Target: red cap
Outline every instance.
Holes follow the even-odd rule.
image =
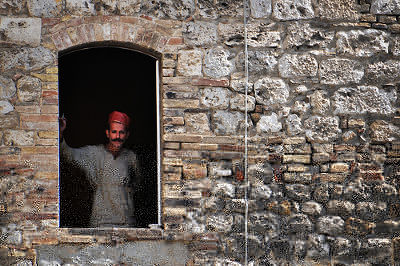
[[[110,124],[112,122],[116,122],[124,124],[127,128],[128,127],[130,123],[130,119],[128,115],[124,113],[116,111],[114,111],[109,114],[109,116],[108,123]]]

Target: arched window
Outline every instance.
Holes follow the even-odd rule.
[[[126,143],[126,147],[132,150],[137,154],[143,177],[142,187],[133,199],[135,207],[136,227],[146,227],[150,224],[160,224],[159,175],[159,151],[160,147],[158,96],[158,58],[131,49],[107,45],[97,45],[69,49],[60,53],[58,58],[59,70],[59,114],[67,119],[67,127],[64,137],[69,146],[76,148],[88,145],[106,144],[107,140],[105,132],[107,125],[108,114],[115,110],[126,113],[132,118],[130,136]],[[94,196],[88,182],[79,169],[75,168],[60,157],[60,227],[87,227],[91,211]]]

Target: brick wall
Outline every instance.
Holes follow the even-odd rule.
[[[88,1],[24,0],[20,1],[0,1],[0,114],[1,264],[10,265],[91,264],[128,264],[151,257],[153,263],[168,264],[168,255],[134,257],[132,253],[158,245],[171,248],[170,254],[181,254],[179,263],[191,265],[218,264],[244,264],[244,242],[247,238],[248,261],[258,265],[290,263],[312,265],[397,265],[399,260],[400,205],[399,196],[400,123],[398,94],[400,89],[400,2],[396,0],[351,0],[329,1],[250,0],[247,12],[248,60],[249,67],[247,109],[245,113],[245,59],[243,9],[243,1],[168,1]],[[58,52],[84,46],[95,41],[134,49],[160,57],[160,80],[162,140],[162,229],[83,229],[58,227]],[[244,133],[246,114],[248,118],[248,158],[244,157]],[[245,159],[248,163],[247,175],[250,186],[244,181]],[[248,217],[248,236],[244,234],[245,217]],[[249,212],[246,216],[246,196]]]

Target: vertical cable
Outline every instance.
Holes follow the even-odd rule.
[[[245,148],[244,155],[244,170],[245,192],[245,265],[248,266],[248,194],[247,196],[249,186],[247,173],[248,161],[247,159],[248,155],[247,145],[248,139],[248,78],[249,75],[248,70],[248,53],[247,46],[248,48],[247,39],[247,0],[243,0],[243,6],[244,28],[244,44],[245,78],[245,135],[244,142]]]

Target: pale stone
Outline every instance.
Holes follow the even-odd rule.
[[[287,222],[288,226],[287,230],[290,232],[295,233],[303,233],[312,231],[312,224],[310,220],[307,215],[303,214],[295,214],[288,217],[288,221]]]
[[[153,14],[157,17],[163,17],[175,19],[187,18],[193,14],[195,10],[195,0],[163,0],[161,1],[143,1],[142,3],[141,10],[147,13]]]
[[[290,78],[291,77],[313,77],[317,76],[318,64],[317,60],[313,57],[307,54],[284,54],[279,61],[279,72],[282,77]]]
[[[310,19],[315,17],[314,11],[311,0],[299,0],[295,1],[289,0],[277,0],[273,2],[273,15],[276,19],[281,20],[289,20],[306,19]]]
[[[215,134],[220,135],[238,135],[243,133],[245,128],[245,117],[243,113],[236,111],[231,112],[219,110],[212,114],[212,122]],[[248,126],[251,127],[252,123],[251,119],[248,119]]]
[[[334,200],[330,200],[327,204],[326,206],[328,213],[338,215],[342,215],[348,216],[352,215],[354,210],[355,210],[355,206],[352,202],[348,201]]]
[[[95,2],[95,9],[101,14],[113,15],[117,13],[117,14],[126,15],[134,15],[138,12],[140,11],[141,0],[99,0]]]
[[[1,42],[24,44],[34,46],[39,46],[41,39],[41,20],[38,18],[22,18],[0,17],[0,30],[3,36]]]
[[[233,76],[232,74],[230,85],[233,90],[237,92],[244,93],[245,93],[246,87],[246,78],[240,76],[242,76],[243,75],[238,76],[234,74]],[[253,84],[254,83],[247,81],[247,89],[248,93],[249,93],[253,91]]]
[[[251,195],[250,193],[251,198],[259,200],[265,200],[269,199],[272,195],[272,191],[268,186],[261,183],[256,183],[258,184],[254,184],[251,190]]]
[[[207,227],[210,231],[221,232],[229,232],[231,229],[233,221],[233,216],[220,214],[221,215],[214,215],[207,217],[206,222]]]
[[[371,131],[370,134],[373,141],[380,142],[387,142],[394,141],[400,134],[400,128],[393,125],[385,121],[381,120],[378,120],[373,122],[370,126]]]
[[[266,18],[270,16],[272,12],[272,6],[271,4],[272,0],[250,0],[250,8],[252,17],[257,18]]]
[[[228,51],[221,48],[214,48],[216,49],[211,49],[207,51],[204,60],[204,73],[208,76],[212,77],[213,78],[220,78],[229,75],[234,69],[234,65],[230,60],[229,58],[230,54]]]
[[[311,197],[311,191],[309,186],[301,184],[286,184],[285,186],[287,194],[288,197],[296,201],[308,201]]]
[[[341,88],[335,92],[332,98],[334,103],[333,104],[335,114],[361,114],[365,113],[388,114],[394,113],[396,109],[392,104],[396,103],[397,96],[395,90],[388,92],[384,90],[381,90],[374,86],[359,86],[355,88]]]
[[[0,99],[9,99],[13,97],[16,91],[16,88],[14,83],[12,79],[6,78],[2,76],[0,76]]]
[[[316,216],[321,214],[322,210],[322,208],[321,204],[318,203],[313,201],[307,201],[309,202],[304,202],[301,206],[301,208],[302,212],[308,215]]]
[[[293,91],[299,94],[303,94],[308,91],[309,91],[309,88],[307,86],[303,85],[298,85],[300,86],[296,86]]]
[[[400,56],[400,36],[395,36],[391,39],[393,39],[393,45],[391,49],[391,53],[395,56]]]
[[[349,255],[353,252],[352,249],[352,244],[350,240],[345,238],[340,237],[336,237],[332,244],[333,254],[337,256],[340,256]]]
[[[246,100],[246,96],[243,94],[237,93],[233,95],[230,100],[230,106],[232,110],[245,111],[246,109],[245,104]],[[248,95],[247,98],[247,110],[248,112],[256,110],[255,109],[255,98],[252,96]]]
[[[296,114],[292,114],[288,116],[286,120],[286,126],[288,134],[291,136],[297,135],[303,132],[303,130],[301,120]]]
[[[0,66],[3,71],[11,70],[15,70],[34,71],[39,70],[53,63],[55,59],[55,54],[49,50],[43,47],[39,47],[35,48],[8,49],[7,49],[0,52]]]
[[[209,119],[206,113],[185,113],[184,117],[186,130],[187,133],[200,133],[198,134],[205,133],[210,133],[210,124]]]
[[[319,9],[319,14],[322,19],[333,20],[359,21],[358,20],[360,16],[359,11],[359,7],[357,2],[353,0],[337,0],[333,1],[329,0],[320,0],[318,5]]]
[[[235,192],[236,190],[234,185],[227,182],[223,180],[217,180],[215,184],[212,186],[212,194],[216,195],[220,194],[227,197],[232,198],[236,197],[235,196]]]
[[[31,16],[40,17],[54,17],[58,15],[61,10],[61,5],[58,5],[59,2],[56,0],[27,0],[27,4],[28,10]]]
[[[356,212],[358,216],[362,219],[365,219],[371,221],[371,220],[382,219],[384,216],[387,210],[387,203],[382,201],[374,202],[368,201],[370,202],[360,202],[356,204]]]
[[[306,131],[306,136],[309,141],[314,142],[329,142],[337,139],[341,131],[339,128],[339,117],[324,116],[326,117],[317,116],[313,116],[308,119],[304,121],[304,127]]]
[[[371,13],[373,14],[377,14],[396,15],[400,15],[400,0],[372,0],[371,3]]]
[[[280,54],[274,51],[254,51],[250,50],[249,52],[248,50],[248,64],[249,72],[253,74],[258,73],[270,73],[276,70],[278,63],[278,62],[277,58]],[[244,71],[245,62],[244,53],[239,54],[239,64],[237,68],[242,67]]]
[[[252,23],[247,25],[247,43],[249,47],[280,47],[280,32],[275,30],[270,29],[272,24],[263,23],[262,21],[257,23]],[[232,24],[220,23],[218,27],[218,31],[220,36],[225,44],[229,46],[235,46],[239,45],[244,44],[244,27],[242,23],[238,24]]]
[[[24,11],[25,5],[25,1],[17,0],[0,0],[0,11],[2,15],[13,14],[19,14]]]
[[[282,126],[281,122],[278,121],[278,117],[276,113],[272,113],[270,116],[264,115],[263,114],[257,124],[257,130],[258,132],[273,133],[279,132],[282,128]]]
[[[341,234],[343,232],[345,223],[343,219],[341,217],[337,216],[323,216],[325,217],[320,217],[317,221],[317,230],[319,233],[331,235],[333,236]]]
[[[8,101],[4,101],[0,100],[0,114],[6,114],[13,111],[14,109],[13,105],[11,105]]]
[[[34,145],[34,132],[30,131],[16,130],[6,130],[4,133],[4,141],[5,145],[10,146],[15,146],[13,145],[20,146],[30,146]]]
[[[314,94],[309,95],[311,107],[314,114],[325,114],[329,112],[330,106],[330,101],[328,97],[327,96],[327,92],[319,90],[318,90],[313,93]]]
[[[303,101],[295,101],[295,102],[292,107],[291,110],[293,113],[301,114],[299,115],[306,113],[309,108],[310,108],[310,104]]]
[[[200,103],[205,106],[207,107],[221,109],[227,109],[229,105],[231,93],[229,89],[216,87],[211,87],[213,88],[206,88],[202,90],[201,89]]]
[[[188,22],[183,25],[183,33],[185,38],[185,42],[189,45],[198,46],[206,46],[215,44],[217,40],[217,28],[214,23],[206,22]]]
[[[289,89],[285,82],[282,79],[265,77],[256,81],[254,85],[255,96],[257,103],[263,104],[268,108],[286,103],[289,96]]]
[[[394,60],[390,60],[386,61],[383,61],[371,64],[367,67],[366,72],[366,76],[369,81],[378,84],[399,82],[400,80],[400,61]]]
[[[68,11],[69,14],[80,15],[78,16],[87,15],[95,15],[96,13],[94,2],[89,0],[65,0],[65,6]]]
[[[354,131],[348,130],[350,131],[345,131],[347,132],[343,133],[342,137],[343,141],[347,142],[355,138],[357,135]]]
[[[339,85],[350,83],[358,83],[363,78],[364,74],[364,70],[362,66],[358,61],[348,59],[336,58],[331,59],[323,60],[320,65],[320,80],[322,84]]]
[[[217,0],[213,1],[207,0],[196,0],[199,15],[204,18],[210,19],[214,19],[220,17],[220,16],[225,17],[243,17],[243,2],[235,0]]]
[[[198,50],[183,50],[178,53],[178,58],[177,69],[178,73],[184,76],[201,76],[202,74],[202,52]]]
[[[340,54],[346,54],[354,56],[367,57],[381,53],[387,54],[389,51],[389,37],[388,33],[379,30],[371,29],[361,30],[341,31],[336,34],[337,41],[336,44],[336,51]]]
[[[28,76],[24,76],[17,81],[17,85],[18,91],[17,90],[18,99],[19,101],[24,102],[34,102],[38,103],[40,99],[41,91],[41,84],[42,86],[40,79],[34,77]]]
[[[287,31],[287,35],[283,43],[284,48],[288,49],[305,47],[309,48],[325,48],[331,43],[334,38],[334,31],[326,31],[318,29],[312,28],[309,23],[299,22],[294,22],[288,27]]]

